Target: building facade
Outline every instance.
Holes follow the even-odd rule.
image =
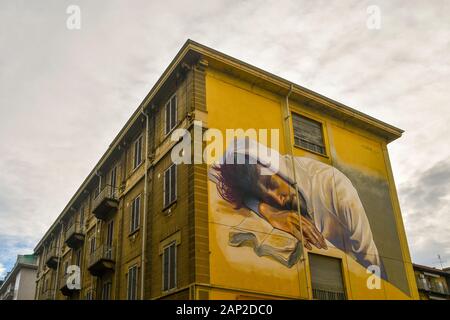
[[[36,247],[35,254],[40,258],[35,299],[248,299],[253,298],[312,299],[417,299],[418,295],[386,145],[401,136],[402,131],[332,100],[226,55],[189,40],[182,48]],[[265,147],[281,160],[278,168],[249,146]],[[257,161],[236,167],[222,161],[227,154]],[[241,142],[249,145],[238,150]],[[271,174],[261,174],[261,170],[269,170]],[[79,286],[75,279],[80,272]],[[276,201],[282,198],[292,202]]]
[[[442,270],[422,265],[414,264],[413,266],[416,278],[417,286],[419,291],[420,299],[423,300],[450,300],[450,293],[449,289],[448,284],[450,280],[450,272],[444,269]]]
[[[37,268],[37,257],[33,255],[18,255],[16,262],[12,270],[8,273],[0,287],[0,300],[33,300],[35,296],[35,284]]]

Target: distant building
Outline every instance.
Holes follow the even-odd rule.
[[[35,293],[35,286],[37,267],[37,257],[33,255],[18,255],[16,263],[12,269],[6,276],[4,280],[0,282],[0,300],[33,300]]]
[[[416,264],[412,264],[414,269],[417,283],[417,286],[419,291],[420,299],[425,300],[450,300],[450,293],[449,289],[450,277],[450,268],[445,268],[442,270],[426,266]]]

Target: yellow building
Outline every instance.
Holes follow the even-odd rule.
[[[189,40],[182,48],[36,247],[39,263],[36,299],[253,299],[418,299],[418,294],[386,145],[401,136],[401,130],[255,67]],[[281,160],[277,165],[259,152],[264,146]],[[227,153],[232,159],[242,155],[247,162],[235,165],[222,160]],[[80,286],[74,285],[78,272],[73,266],[80,266]],[[177,156],[194,162],[173,163]],[[242,141],[249,145],[238,150]]]
[[[442,270],[426,266],[415,264],[413,264],[417,285],[419,291],[419,295],[421,300],[450,300],[450,293],[448,285],[450,282],[450,272],[446,268]]]

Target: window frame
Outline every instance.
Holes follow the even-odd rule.
[[[176,127],[178,123],[178,98],[176,93],[172,94],[166,102],[164,106],[164,120],[165,118],[164,125],[164,132],[165,136],[169,135]],[[172,99],[175,98],[175,111],[173,116],[172,112]],[[167,113],[167,108],[170,107],[169,114],[170,120],[169,127],[168,129],[167,122],[168,124]],[[174,119],[172,119],[172,115],[173,117]]]
[[[162,254],[162,292],[169,292],[173,290],[177,289],[178,285],[177,284],[177,251],[177,241],[175,240],[170,242],[170,243],[163,247]],[[173,247],[174,253],[174,262],[173,266],[174,270],[173,269],[174,280],[173,282],[174,286],[170,287],[171,282],[170,275],[172,273],[170,268],[171,264],[170,255],[170,251],[167,251],[169,260],[168,263],[169,268],[167,277],[168,277],[167,283],[168,285],[167,289],[165,286],[165,274],[166,270],[165,265],[166,250],[170,250],[171,247]]]
[[[291,120],[293,140],[293,146],[320,156],[328,158],[328,153],[326,133],[324,122],[318,119],[302,113],[291,111]],[[294,119],[296,117],[305,119],[308,121],[319,124],[320,126],[322,145],[318,145],[315,143],[302,139],[295,134]],[[296,136],[300,140],[302,140],[310,144],[323,148],[323,153],[312,149],[302,145],[296,143]]]
[[[140,226],[141,208],[141,194],[140,194],[134,198],[131,203],[130,228],[128,233],[132,234],[139,230]],[[135,206],[137,199],[139,205],[136,214],[135,210]],[[137,219],[136,220],[136,216],[137,214]]]
[[[137,169],[144,161],[143,160],[142,154],[143,140],[143,135],[141,134],[134,140],[133,147],[133,170]],[[137,159],[137,155],[138,153],[137,151],[138,149],[139,153],[139,159]],[[139,143],[139,148],[137,149],[137,146]]]
[[[138,265],[136,264],[128,268],[127,277],[127,300],[137,300],[138,288],[138,272],[139,274]],[[135,272],[134,277],[134,288],[133,297],[131,297],[130,292],[130,282],[131,270],[135,270],[132,272]]]
[[[317,253],[308,252],[308,259],[309,269],[310,267],[309,273],[311,289],[314,290],[313,276],[311,268],[311,261],[310,259],[315,256],[317,257],[321,257],[327,259],[338,261],[339,271],[341,277],[342,285],[342,293],[344,297],[343,301],[344,300],[348,300],[349,298],[349,294],[347,284],[348,279],[347,276],[344,271],[345,269],[345,263],[343,258],[335,255],[325,255]],[[317,299],[313,298],[313,300],[319,300],[321,299]],[[334,300],[332,299],[327,299],[330,300]]]
[[[102,289],[101,300],[111,300],[112,296],[112,282],[110,279],[102,284]],[[105,288],[107,288],[107,292],[108,294],[106,298],[105,296]]]
[[[163,207],[164,209],[170,206],[177,201],[177,185],[178,181],[177,172],[177,168],[176,164],[172,163],[163,173]],[[174,171],[175,169],[174,176],[174,180],[173,200],[172,197],[172,188],[171,190],[172,184],[171,173],[172,167]],[[166,187],[166,174],[168,174],[169,172],[169,185],[167,189]],[[167,203],[166,201],[166,195],[168,189],[170,193],[169,196]]]

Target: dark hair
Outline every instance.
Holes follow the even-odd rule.
[[[248,197],[255,197],[259,198],[261,191],[259,185],[260,169],[257,164],[250,164],[247,156],[244,164],[237,164],[236,162],[232,164],[226,164],[228,163],[214,165],[212,169],[216,172],[212,175],[217,179],[216,185],[218,191],[222,198],[234,205],[235,209],[239,209],[245,205],[245,199]]]

